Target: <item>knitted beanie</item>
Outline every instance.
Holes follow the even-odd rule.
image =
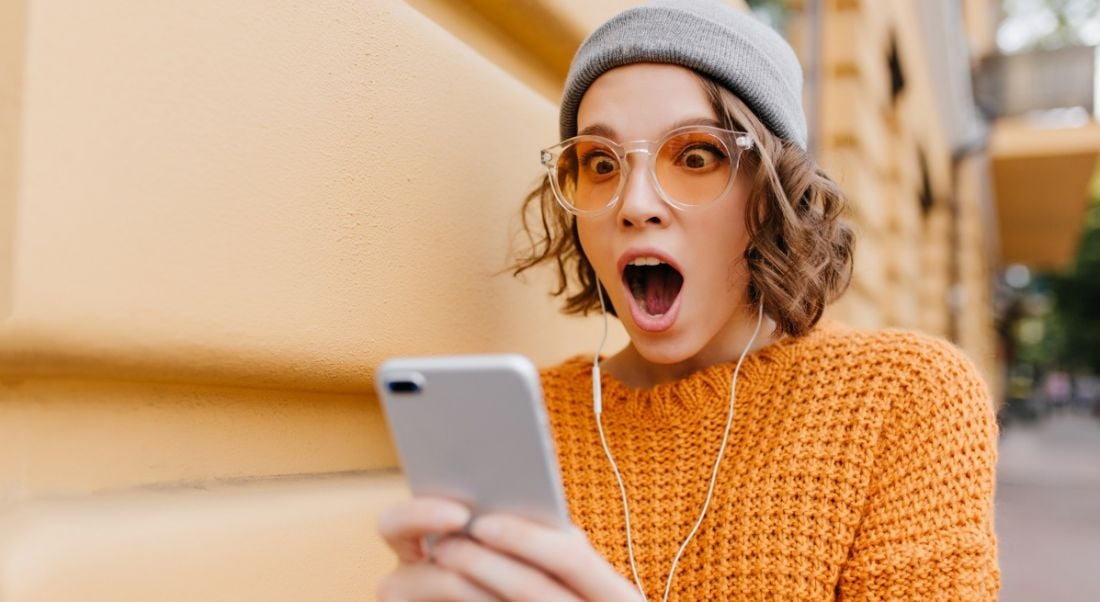
[[[807,127],[802,105],[802,70],[794,51],[780,35],[750,14],[716,0],[656,0],[650,3],[623,11],[594,30],[583,43],[574,57],[567,79],[560,112],[560,132],[563,140],[577,134],[577,109],[586,90],[604,72],[623,65],[646,62],[680,65],[712,78],[745,102],[773,133],[806,149]]]

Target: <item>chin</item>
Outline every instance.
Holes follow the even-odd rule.
[[[685,336],[676,336],[669,333],[652,334],[643,332],[631,335],[631,342],[638,354],[645,360],[654,364],[671,365],[684,362],[698,355],[702,349],[702,345],[694,344]]]

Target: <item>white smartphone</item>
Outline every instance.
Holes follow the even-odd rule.
[[[552,526],[565,527],[569,521],[554,445],[548,425],[537,370],[521,355],[469,355],[391,359],[380,366],[375,382],[406,478],[414,494],[448,497],[469,505],[475,514],[494,511],[511,513]]]

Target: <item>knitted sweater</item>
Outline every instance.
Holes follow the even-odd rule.
[[[923,335],[899,331],[861,332],[824,322],[804,337],[783,339],[747,357],[738,378],[734,421],[708,516],[678,564],[671,600],[995,600],[1000,581],[993,524],[993,499],[997,428],[986,388],[973,366],[951,345]],[[602,374],[604,431],[623,478],[630,505],[635,557],[646,595],[660,601],[673,557],[700,513],[726,421],[733,363],[712,366],[677,381],[642,390],[630,388],[606,373]],[[630,575],[620,493],[599,440],[592,407],[591,357],[580,356],[542,372],[542,382],[572,518],[596,547],[625,577]]]

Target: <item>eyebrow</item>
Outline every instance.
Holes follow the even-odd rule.
[[[667,132],[682,127],[693,125],[704,125],[716,127],[723,127],[720,121],[710,117],[692,117],[678,121],[665,130]],[[605,137],[611,139],[619,139],[615,130],[608,126],[601,124],[594,124],[578,132],[578,135],[596,135]]]

